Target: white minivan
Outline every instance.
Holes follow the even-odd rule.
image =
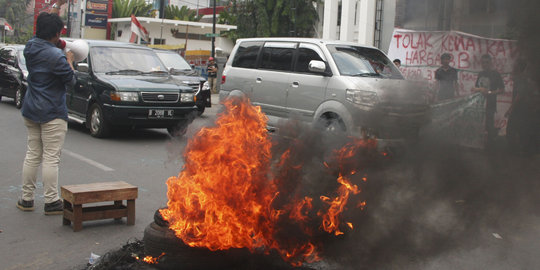
[[[427,91],[416,84],[405,80],[401,73],[388,57],[377,48],[362,46],[356,43],[306,38],[252,38],[238,40],[224,68],[220,91],[220,100],[232,95],[247,95],[253,104],[259,106],[268,118],[268,128],[272,130],[279,126],[280,121],[293,117],[312,124],[318,124],[329,130],[339,130],[352,135],[367,135],[386,140],[399,140],[409,137],[416,137],[421,126],[427,123],[429,110]]]

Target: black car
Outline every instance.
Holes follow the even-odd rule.
[[[14,99],[16,107],[20,109],[22,106],[27,87],[26,77],[28,74],[23,53],[25,45],[8,45],[0,48],[0,99],[4,96]]]
[[[154,49],[158,56],[169,70],[171,75],[185,84],[197,90],[196,99],[196,103],[198,110],[198,115],[202,115],[204,112],[206,107],[211,107],[211,95],[209,86],[204,77],[199,76],[198,74],[183,57],[174,51],[158,49]]]
[[[186,127],[193,119],[197,113],[195,101],[196,90],[173,78],[153,50],[147,47],[129,43],[99,40],[87,40],[89,47],[88,57],[84,60],[75,64],[77,81],[76,85],[67,91],[66,101],[70,120],[85,123],[93,137],[106,137],[113,128],[166,128],[172,136],[182,134]]]

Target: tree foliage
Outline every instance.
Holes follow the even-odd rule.
[[[149,16],[153,9],[153,5],[145,2],[145,0],[113,0],[113,6],[112,17],[117,18],[130,17],[132,14],[136,16]]]
[[[33,15],[26,15],[26,9],[31,0],[0,0],[0,17],[5,18],[8,22],[14,29],[14,35],[7,38],[6,41],[10,43],[24,43],[30,38],[32,33],[31,28],[29,31],[29,23],[25,20]],[[3,30],[3,24],[1,29]]]
[[[308,37],[312,37],[314,33],[314,25],[318,20],[318,15],[314,5],[318,0],[232,0],[226,10],[221,13],[219,23],[237,25],[237,30],[228,31],[225,35],[231,39],[250,37],[282,37],[287,36]]]
[[[197,15],[196,11],[190,9],[186,6],[179,7],[174,5],[170,5],[165,7],[165,18],[168,19],[187,21],[199,21],[202,17],[202,15],[197,16]]]

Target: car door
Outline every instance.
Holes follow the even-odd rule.
[[[79,63],[76,63],[76,68],[75,75],[77,80],[74,86],[67,91],[66,99],[67,106],[70,113],[85,118],[88,107],[88,101],[90,97],[91,93],[91,79],[90,68],[87,59]]]
[[[308,66],[310,61],[315,60],[327,62],[322,51],[317,45],[308,43],[300,43],[297,50],[296,62],[294,68],[294,75],[289,77],[288,84],[289,89],[287,93],[286,106],[288,112],[299,116],[302,120],[310,122],[311,121],[316,110],[325,98],[325,89],[330,79],[331,78],[322,74],[309,71]]]
[[[291,42],[266,42],[261,52],[261,57],[259,68],[254,79],[252,100],[253,104],[261,106],[262,111],[270,117],[287,117],[286,102],[287,92],[289,89],[289,79],[292,68],[292,62],[295,48],[297,43]]]

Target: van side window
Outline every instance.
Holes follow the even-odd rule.
[[[288,71],[292,71],[292,62],[296,43],[274,42],[267,42],[264,47],[262,53],[262,59],[260,67],[265,69]]]
[[[324,60],[318,52],[311,48],[306,48],[304,44],[303,44],[299,47],[298,52],[298,56],[295,71],[300,72],[310,72],[308,68],[309,62],[313,60],[324,61]]]
[[[242,42],[239,46],[237,50],[234,58],[232,64],[233,67],[250,68],[256,68],[256,62],[259,51],[263,44],[263,42]]]

